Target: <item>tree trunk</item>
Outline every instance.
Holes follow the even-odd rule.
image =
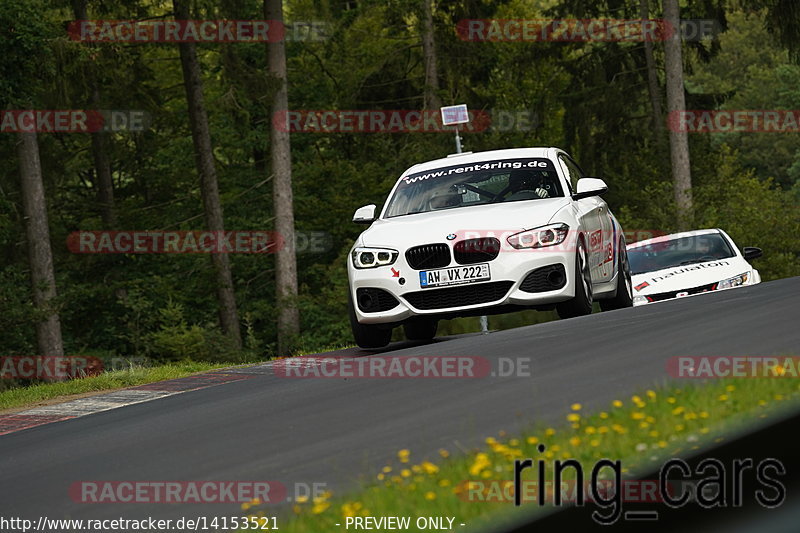
[[[680,18],[678,0],[664,0],[664,18],[673,29],[672,35],[665,41],[665,57],[667,100],[668,113],[675,113],[685,111],[685,101],[680,26]],[[675,131],[671,128],[669,135],[674,193],[677,211],[677,223],[679,231],[691,228],[693,221],[693,205],[692,201],[690,159],[688,140],[688,133],[684,131]]]
[[[108,148],[110,143],[108,133],[100,131],[91,133],[92,152],[95,170],[95,186],[97,190],[97,202],[99,206],[99,210],[104,227],[108,229],[116,229],[117,221],[110,159],[108,155]],[[85,69],[86,78],[89,91],[91,95],[91,104],[94,110],[99,110],[100,102],[99,90],[93,64],[88,64]],[[88,0],[73,0],[72,5],[76,21],[88,19],[86,5]],[[95,46],[91,43],[86,43],[90,46]]]
[[[653,42],[649,40],[644,40],[644,48],[651,108],[651,117],[653,132],[653,138],[656,144],[659,148],[664,146],[664,126],[662,96],[655,63],[653,49],[654,51]],[[643,20],[649,19],[649,0],[640,0],[640,18]]]
[[[110,142],[108,133],[103,131],[91,133],[92,152],[94,161],[98,203],[102,222],[105,228],[112,229],[117,229],[117,220],[110,160],[108,152]],[[93,94],[92,103],[94,108],[98,111],[99,101],[99,93],[96,85],[91,89]]]
[[[435,46],[432,12],[433,8],[432,3],[433,0],[422,0],[423,8],[423,24],[422,41],[424,57],[425,69],[424,109],[439,109],[441,106],[441,101],[438,94],[439,88],[438,77],[437,56]]]
[[[42,178],[37,137],[35,133],[20,133],[17,147],[20,169],[22,201],[25,220],[27,244],[34,305],[43,316],[42,320],[36,323],[37,347],[39,356],[64,356],[60,319],[53,301],[57,296],[46,203]]]
[[[295,229],[294,224],[290,136],[288,131],[279,131],[270,119],[271,128],[270,145],[271,166],[273,175],[273,197],[275,216],[275,229],[284,241],[284,246],[276,254],[276,297],[278,309],[278,355],[289,355],[300,329],[297,302],[297,271],[295,249]],[[272,99],[270,117],[288,110],[288,96],[285,45],[283,40],[267,43],[267,56],[269,73],[276,86]],[[283,22],[282,0],[264,0],[264,13],[267,20]]]
[[[213,154],[207,114],[205,109],[200,69],[194,42],[186,42],[178,44],[183,73],[197,169],[200,177],[200,184],[207,228],[213,232],[224,232],[223,212],[219,196],[217,176]],[[229,258],[225,253],[211,253],[211,259],[215,271],[220,324],[223,331],[232,341],[237,349],[241,348],[242,342]],[[180,0],[173,0],[176,20],[185,20],[189,18],[188,6]]]

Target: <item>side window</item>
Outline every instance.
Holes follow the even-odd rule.
[[[571,191],[569,192],[574,193],[577,189],[577,182],[583,175],[583,173],[577,165],[570,159],[563,155],[559,155],[559,159],[569,179],[569,183]]]

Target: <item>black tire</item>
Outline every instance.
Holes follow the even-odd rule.
[[[618,262],[617,285],[615,297],[608,299],[600,300],[600,306],[602,311],[616,310],[633,306],[633,292],[631,278],[631,272],[624,240],[620,241],[620,249]]]
[[[410,320],[403,325],[405,335],[408,340],[417,341],[431,340],[435,337],[438,327],[438,320],[434,319],[420,318],[415,318]]]
[[[569,300],[556,305],[556,309],[559,317],[563,319],[576,317],[591,314],[593,301],[592,284],[588,254],[583,240],[579,239],[576,247],[575,260],[575,273],[576,287],[575,296]]]
[[[348,313],[350,321],[352,333],[357,345],[362,348],[372,349],[384,347],[388,345],[391,339],[392,331],[391,327],[381,325],[361,324],[357,321],[352,296],[348,290]]]

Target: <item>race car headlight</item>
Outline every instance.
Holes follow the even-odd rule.
[[[524,231],[507,237],[507,241],[514,249],[539,248],[561,244],[567,238],[569,227],[563,223],[544,226]]]
[[[646,296],[638,295],[633,297],[633,305],[640,305],[648,303],[649,301]]]
[[[743,285],[747,283],[749,279],[749,271],[744,273],[736,276],[719,282],[717,285],[717,289],[724,289],[736,287]]]
[[[396,250],[380,248],[372,248],[358,247],[353,250],[351,254],[354,267],[358,269],[363,269],[379,267],[393,264],[396,260],[399,254]]]

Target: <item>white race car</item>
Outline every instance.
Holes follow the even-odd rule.
[[[562,318],[590,314],[593,300],[599,300],[603,310],[632,306],[632,288],[624,238],[619,224],[599,195],[608,189],[599,178],[587,178],[566,152],[556,148],[524,148],[458,154],[410,167],[397,181],[378,217],[375,204],[358,208],[352,221],[371,225],[357,240],[348,259],[350,323],[358,346],[374,349],[389,344],[393,327],[403,324],[408,340],[428,340],[435,336],[439,319],[500,313],[527,308],[556,309]]]
[[[760,274],[746,261],[762,256],[762,249],[748,246],[741,252],[727,234],[719,229],[708,229],[661,236],[628,245],[628,255],[633,275],[634,305],[640,305],[715,291],[760,283]]]

